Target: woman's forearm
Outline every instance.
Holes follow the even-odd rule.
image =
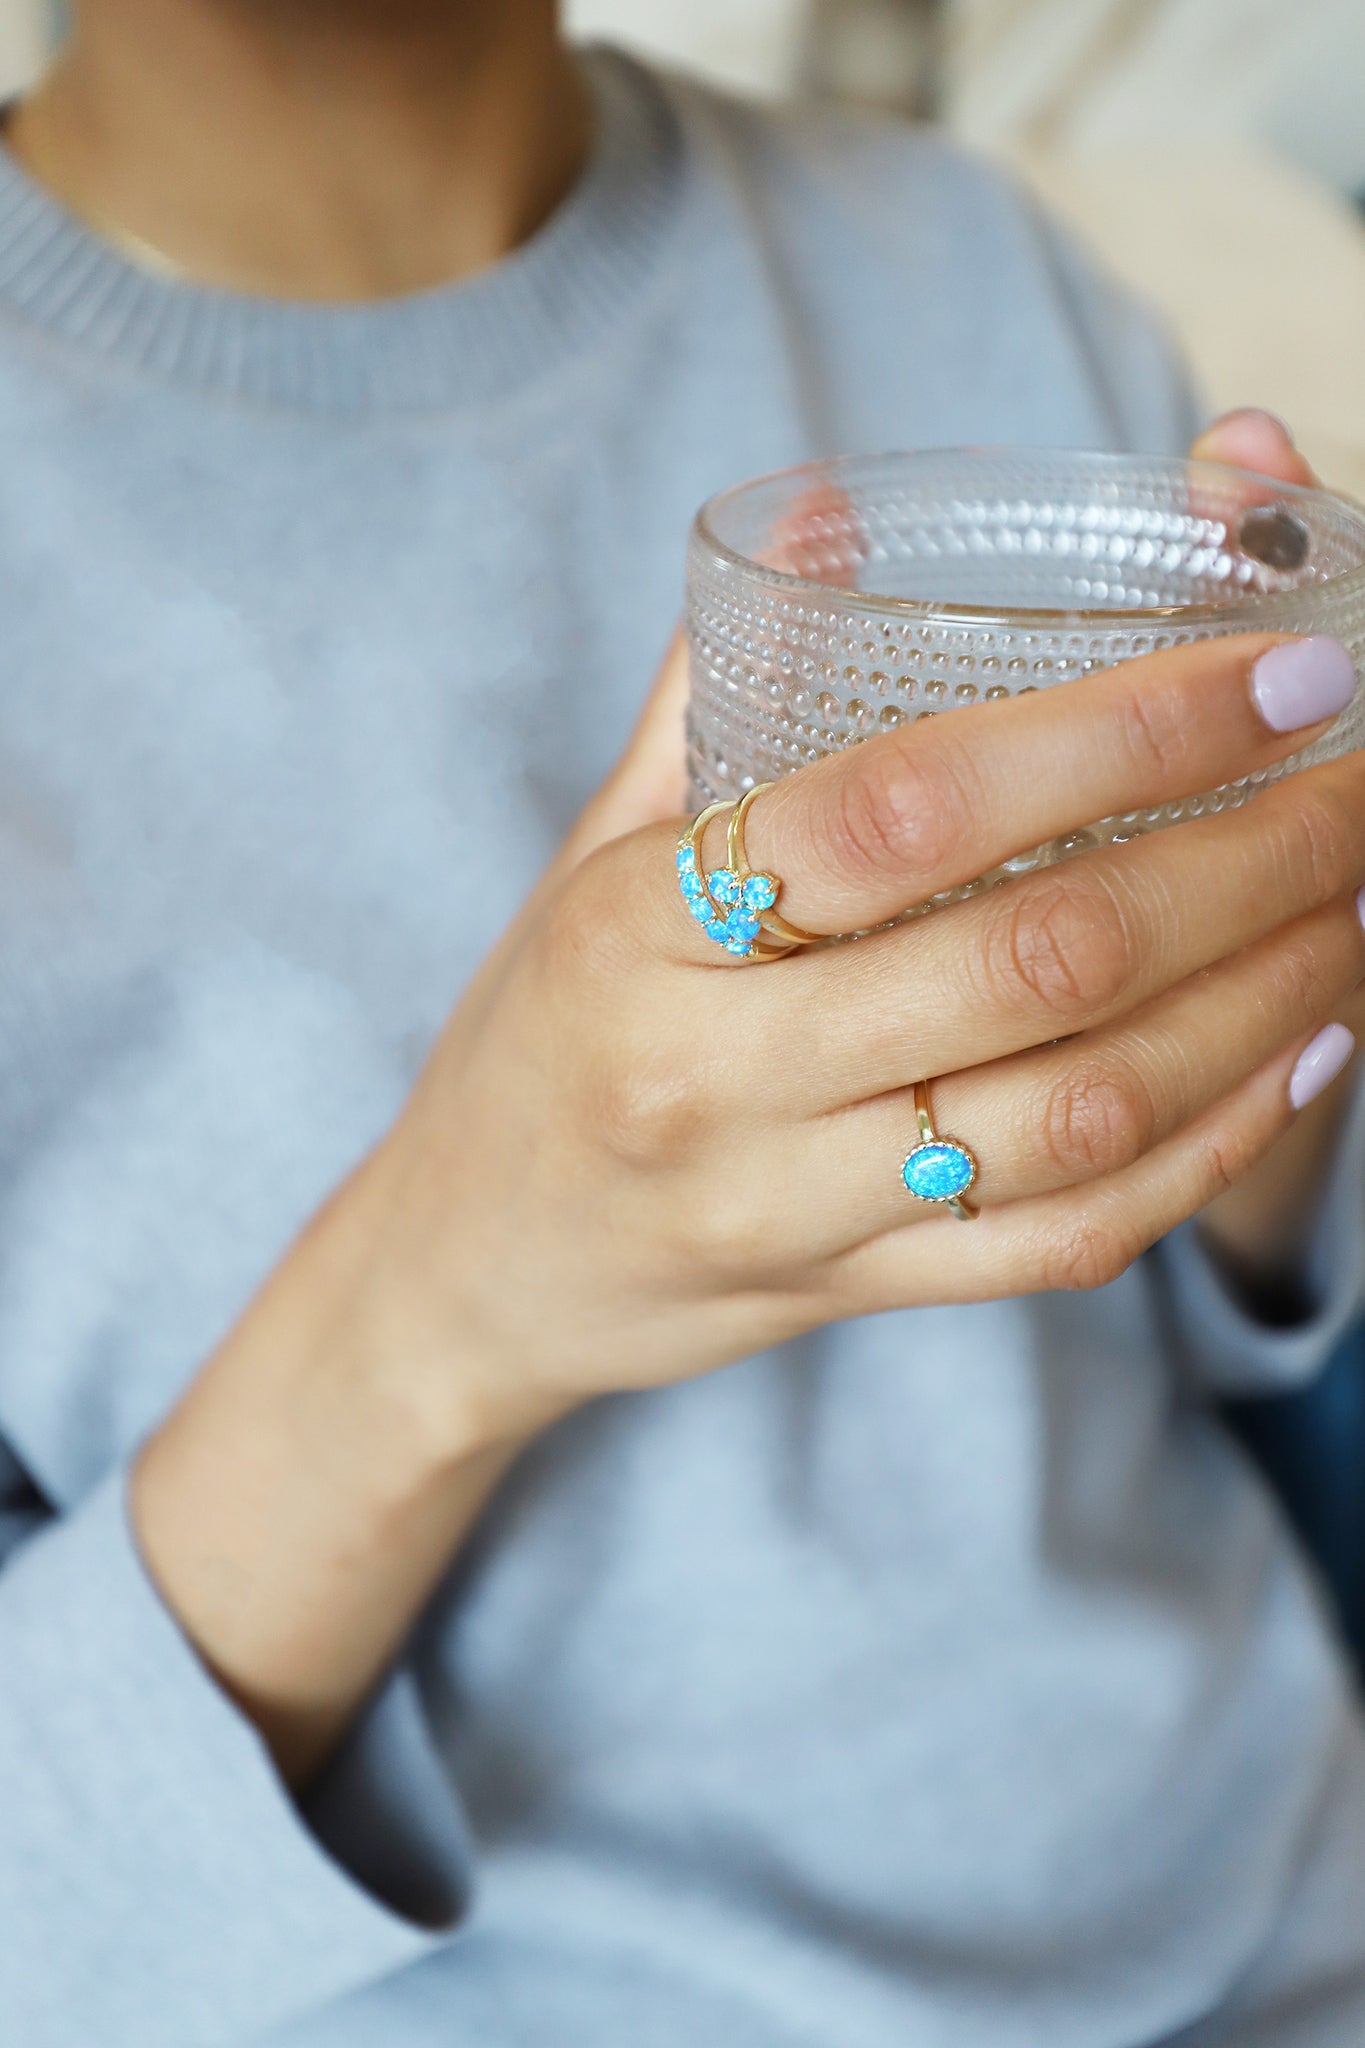
[[[434,1383],[414,1356],[422,1333],[380,1303],[370,1275],[370,1248],[379,1238],[379,1210],[388,1198],[385,1160],[377,1153],[325,1206],[141,1453],[132,1478],[132,1516],[145,1561],[164,1598],[212,1674],[258,1727],[286,1780],[298,1787],[315,1772],[375,1683],[521,1443],[492,1435],[459,1401],[457,1359],[442,1376],[440,1404],[424,1396]]]

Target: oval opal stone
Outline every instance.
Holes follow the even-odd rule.
[[[974,1173],[973,1161],[963,1148],[947,1141],[932,1141],[917,1146],[906,1159],[902,1170],[904,1183],[910,1193],[927,1201],[945,1201],[964,1192],[971,1183]]]

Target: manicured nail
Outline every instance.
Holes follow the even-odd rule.
[[[1335,1021],[1320,1030],[1298,1058],[1290,1079],[1289,1092],[1292,1108],[1301,1110],[1318,1095],[1341,1073],[1355,1050],[1355,1041],[1350,1029]]]
[[[1355,672],[1350,652],[1336,639],[1320,635],[1283,642],[1260,657],[1252,671],[1253,696],[1261,716],[1275,732],[1288,732],[1336,715],[1351,701],[1355,686]]]
[[[1362,926],[1365,926],[1365,885],[1357,893],[1355,901],[1357,914]]]

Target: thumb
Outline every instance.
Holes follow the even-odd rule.
[[[1295,446],[1288,427],[1277,416],[1255,407],[1244,407],[1223,414],[1199,436],[1189,452],[1193,458],[1228,463],[1294,484],[1313,486],[1319,481]]]
[[[556,869],[577,864],[598,847],[638,827],[680,814],[686,805],[685,718],[688,690],[688,654],[683,631],[677,628],[624,751],[608,778],[588,803],[569,835],[555,864]]]

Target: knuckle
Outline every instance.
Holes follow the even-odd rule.
[[[618,1164],[643,1172],[667,1170],[693,1157],[713,1122],[708,1089],[696,1068],[674,1053],[650,1051],[638,1045],[619,1052],[598,1070],[588,1113],[599,1144]]]
[[[1048,872],[1023,889],[1002,892],[1001,912],[987,925],[985,967],[988,986],[998,987],[1002,980],[1024,991],[1049,1020],[1073,1026],[1110,1010],[1121,998],[1131,970],[1129,940],[1120,903],[1111,890],[1092,876]]]
[[[1142,678],[1133,678],[1133,685],[1116,706],[1121,742],[1128,760],[1141,776],[1164,788],[1178,775],[1189,754],[1189,729],[1186,700],[1178,692],[1163,690],[1142,687]]]
[[[687,1263],[690,1270],[705,1272],[725,1286],[762,1285],[772,1261],[775,1236],[761,1203],[738,1188],[721,1181],[709,1183],[688,1203],[684,1228]]]
[[[972,809],[964,783],[964,770],[955,746],[921,740],[906,744],[880,739],[860,750],[849,774],[842,778],[827,820],[828,852],[838,870],[859,877],[899,881],[954,872],[968,854],[967,842]]]
[[[1255,1149],[1247,1137],[1225,1129],[1209,1133],[1203,1140],[1201,1148],[1201,1206],[1218,1198],[1242,1178],[1254,1161]]]
[[[1313,788],[1296,791],[1287,853],[1291,879],[1304,899],[1320,903],[1336,893],[1354,873],[1360,829],[1350,810],[1333,789]]]
[[[1088,1218],[1072,1219],[1055,1232],[1045,1253],[1043,1286],[1049,1291],[1093,1291],[1120,1278],[1143,1248],[1115,1224]]]
[[[1136,1073],[1091,1062],[1075,1065],[1049,1096],[1040,1125],[1049,1163],[1064,1180],[1119,1171],[1141,1157],[1150,1144],[1156,1115],[1149,1091]]]
[[[1318,948],[1306,936],[1285,940],[1270,969],[1264,999],[1269,1009],[1284,1020],[1286,1026],[1313,1022],[1327,1010],[1340,993],[1339,978],[1331,973]]]

